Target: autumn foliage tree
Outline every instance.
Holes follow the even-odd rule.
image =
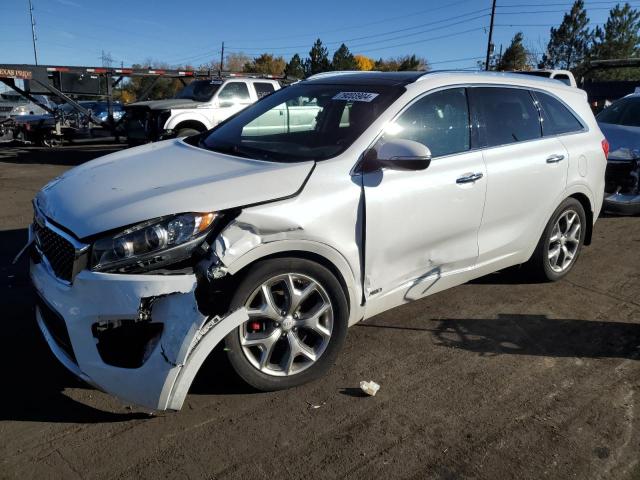
[[[283,75],[285,70],[286,63],[282,56],[276,57],[272,54],[264,53],[249,62],[245,63],[243,70],[248,73],[254,73],[276,75]]]
[[[375,61],[370,58],[363,55],[355,55],[354,58],[356,65],[357,70],[365,71],[369,71],[374,69]]]

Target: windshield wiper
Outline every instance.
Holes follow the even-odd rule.
[[[242,149],[235,145],[224,145],[208,146],[204,143],[204,139],[201,139],[198,146],[201,148],[220,153],[228,154],[245,158],[253,159],[255,157],[251,153]]]

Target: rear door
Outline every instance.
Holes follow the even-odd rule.
[[[521,256],[537,243],[541,233],[540,229],[566,187],[568,168],[568,154],[562,143],[555,137],[543,137],[539,110],[530,91],[522,88],[508,87],[474,87],[469,89],[470,105],[479,127],[479,143],[484,147],[483,154],[487,170],[487,192],[483,218],[478,237],[479,263],[511,257],[521,260]]]

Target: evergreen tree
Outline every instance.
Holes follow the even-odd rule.
[[[411,55],[403,58],[398,67],[398,71],[414,71],[421,70],[420,65],[421,67],[421,62],[415,55]]]
[[[505,51],[498,65],[498,70],[507,71],[519,71],[529,69],[528,54],[523,44],[523,36],[522,32],[517,32],[513,38],[509,47]]]
[[[309,57],[305,63],[305,69],[307,76],[331,70],[330,69],[330,63],[328,57],[328,50],[322,43],[322,41],[318,38],[312,47],[309,53]]]
[[[640,12],[625,2],[624,6],[617,5],[611,10],[604,28],[596,27],[592,47],[588,57],[594,60],[631,58],[640,56]],[[640,68],[626,68],[620,69],[594,71],[594,77],[601,79],[611,79],[626,80],[637,79],[640,74]]]
[[[583,0],[576,0],[569,12],[565,14],[562,23],[558,28],[552,27],[550,31],[550,38],[545,55],[543,56],[542,65],[545,68],[556,68],[569,70],[582,63],[587,55],[591,38],[591,34],[588,26],[589,20],[585,9]]]
[[[334,53],[331,65],[331,70],[338,70],[342,71],[349,70],[358,70],[358,65],[353,54],[349,50],[347,46],[343,43]]]
[[[287,64],[285,68],[285,76],[301,79],[305,78],[305,71],[303,63],[299,55],[296,53]]]

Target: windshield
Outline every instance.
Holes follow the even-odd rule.
[[[219,88],[222,82],[218,80],[194,80],[177,93],[174,98],[179,99],[189,99],[201,102],[209,101],[214,94]]]
[[[200,146],[214,151],[263,160],[282,162],[292,162],[312,160],[321,160],[336,156],[346,150],[389,106],[405,89],[401,87],[379,86],[323,85],[303,82],[278,91],[244,110],[203,137],[198,137]]]
[[[630,97],[628,98],[624,98],[615,102],[598,114],[597,119],[599,122],[618,125],[640,127],[640,97]]]

